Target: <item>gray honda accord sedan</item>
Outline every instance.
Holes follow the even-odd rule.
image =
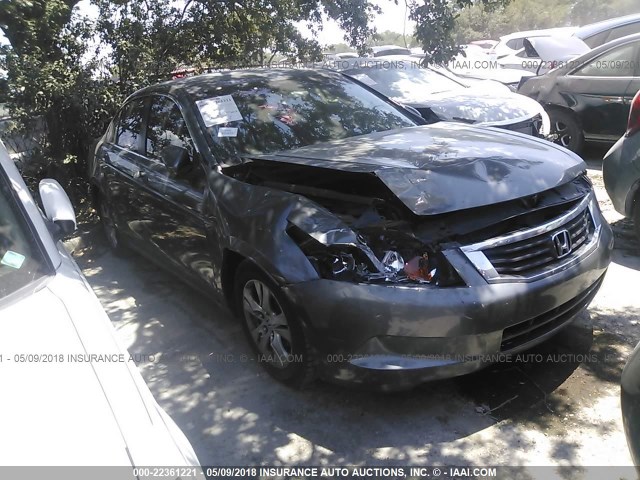
[[[613,234],[601,214],[581,159],[565,149],[521,133],[445,122],[429,125],[384,97],[335,72],[307,70],[246,70],[210,74],[167,82],[138,91],[127,100],[100,141],[90,164],[93,195],[111,247],[128,246],[230,308],[239,318],[257,359],[275,379],[300,387],[317,376],[332,381],[367,384],[388,390],[408,388],[425,381],[468,373],[550,338],[591,302],[602,282],[610,260]]]

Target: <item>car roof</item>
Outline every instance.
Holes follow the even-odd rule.
[[[640,22],[640,14],[632,14],[629,15],[613,18],[583,26],[576,31],[574,35],[580,38],[587,38],[607,30],[620,26]]]
[[[397,49],[410,50],[406,47],[395,45],[383,45],[381,46],[375,46],[371,47],[373,52],[375,53],[387,50],[391,50],[391,49],[395,50]]]
[[[567,72],[574,69],[576,65],[581,63],[584,60],[588,60],[596,57],[600,54],[620,45],[637,41],[640,41],[640,33],[634,34],[619,38],[611,41],[593,49],[577,57],[573,58],[571,62],[567,62],[565,66],[559,68],[558,71],[562,71]]]
[[[137,91],[127,98],[127,101],[134,98],[156,93],[163,94],[172,94],[179,96],[185,93],[195,98],[202,97],[211,91],[212,86],[224,88],[238,83],[243,80],[260,78],[267,79],[274,79],[284,74],[303,77],[311,75],[323,76],[334,75],[337,79],[345,77],[331,69],[315,68],[252,68],[248,69],[222,70],[215,72],[170,80],[149,86]]]
[[[499,37],[502,42],[513,39],[524,38],[528,37],[541,36],[570,35],[576,30],[576,27],[559,27],[557,28],[543,29],[526,31],[514,32],[510,34]]]

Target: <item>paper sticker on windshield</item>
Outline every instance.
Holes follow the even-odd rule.
[[[365,74],[353,74],[355,75],[350,75],[354,78],[365,84],[365,85],[372,86],[377,84],[377,82],[375,81],[367,75]]]
[[[20,269],[25,261],[25,256],[15,252],[8,250],[4,255],[0,261],[0,264],[8,266],[15,269]]]
[[[217,136],[220,137],[237,137],[238,132],[238,128],[226,127],[220,127]]]
[[[197,101],[196,104],[202,116],[206,127],[209,127],[229,122],[242,120],[242,116],[236,104],[231,95],[225,95]]]

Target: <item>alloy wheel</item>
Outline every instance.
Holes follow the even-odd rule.
[[[286,316],[282,307],[273,293],[267,285],[259,280],[248,280],[243,289],[243,313],[251,338],[260,352],[264,357],[264,361],[277,368],[285,369],[292,360],[292,336]]]
[[[555,121],[554,124],[554,131],[557,135],[556,143],[561,145],[566,148],[570,146],[572,138],[570,130],[568,125],[561,121]]]

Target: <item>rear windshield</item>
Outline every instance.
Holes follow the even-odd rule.
[[[14,192],[4,172],[0,167],[0,299],[5,297],[43,276],[47,275],[48,268],[43,255],[33,235],[31,226],[16,200]]]
[[[200,94],[196,99],[197,110],[201,113],[208,135],[214,140],[217,157],[224,162],[243,155],[265,153],[288,150],[323,142],[416,125],[404,112],[342,75],[320,72],[294,71],[270,72],[267,76],[249,72],[245,74],[236,73],[233,85],[228,82],[216,88],[214,78],[206,95]]]

